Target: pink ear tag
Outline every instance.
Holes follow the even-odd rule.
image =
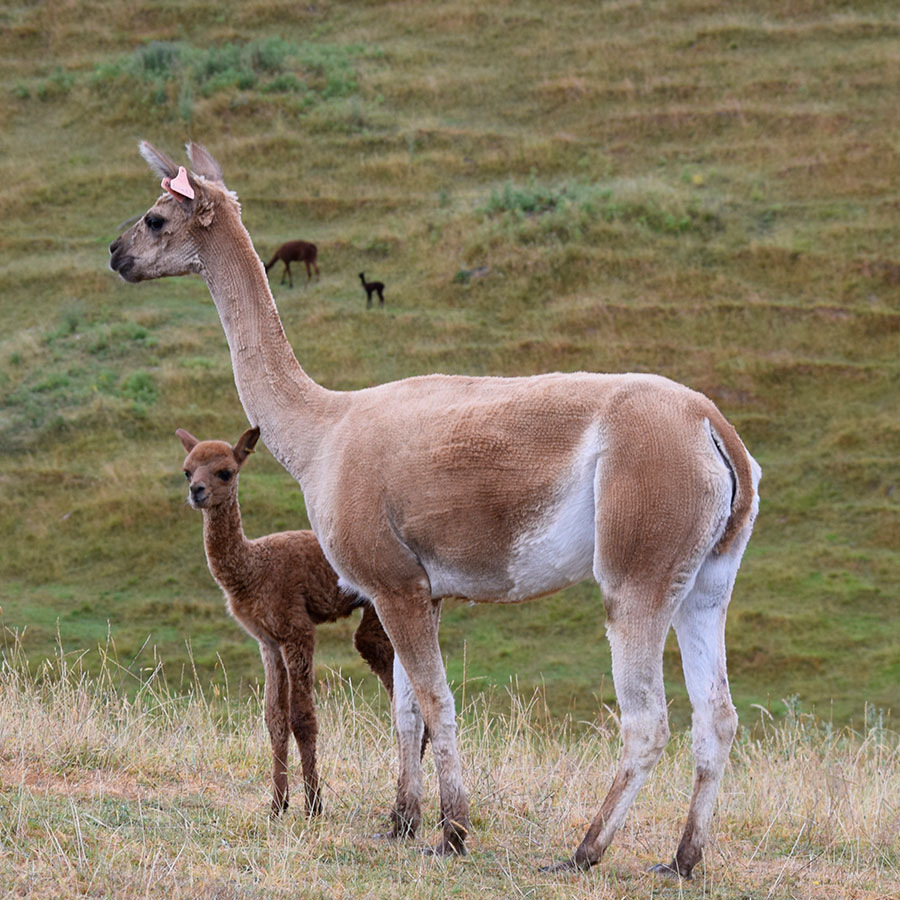
[[[182,202],[186,199],[194,199],[195,193],[189,181],[185,167],[180,166],[177,175],[173,180],[166,177],[162,179],[161,184],[162,188],[171,194],[178,202]]]

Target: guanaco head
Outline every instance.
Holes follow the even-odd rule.
[[[237,489],[238,474],[245,461],[254,450],[260,434],[259,427],[247,429],[233,447],[224,441],[214,440],[200,441],[184,429],[178,429],[176,433],[188,454],[184,462],[184,472],[189,484],[188,502],[194,509],[210,509],[235,500]]]
[[[230,204],[239,210],[236,198],[225,188],[221,167],[205,148],[192,142],[186,147],[193,171],[189,171],[143,140],[139,145],[140,152],[152,170],[162,178],[163,193],[156,202],[140,219],[109,246],[111,269],[130,282],[202,272],[204,253],[211,240],[218,211]]]

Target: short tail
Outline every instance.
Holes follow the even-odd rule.
[[[715,414],[709,416],[712,436],[717,449],[731,472],[734,486],[730,515],[726,523],[725,528],[714,549],[719,554],[727,552],[736,536],[742,531],[751,516],[755,493],[751,460],[749,454],[734,428],[719,411],[715,409]]]

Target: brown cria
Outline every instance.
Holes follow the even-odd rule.
[[[364,611],[353,640],[359,652],[392,696],[393,690],[393,649],[372,606],[364,598],[341,588],[312,531],[294,531],[271,534],[251,541],[244,536],[238,500],[238,474],[259,439],[259,428],[250,428],[233,447],[221,440],[200,441],[182,428],[176,432],[188,454],[183,467],[189,483],[188,501],[193,508],[202,510],[204,541],[209,570],[225,594],[227,609],[244,630],[258,641],[265,674],[265,718],[273,750],[273,816],[289,808],[288,761],[290,734],[295,736],[301,756],[308,815],[321,814],[322,804],[316,760],[317,721],[313,693],[313,661],[316,625],[346,617],[360,606]]]
[[[320,274],[317,262],[317,246],[312,243],[300,240],[286,242],[281,245],[268,263],[264,267],[267,274],[270,269],[279,259],[283,261],[284,267],[281,280],[282,285],[286,274],[289,280],[289,286],[293,288],[292,275],[290,269],[290,263],[299,261],[305,263],[308,285],[311,279],[313,269],[318,279]]]
[[[716,797],[737,726],[725,661],[725,620],[735,578],[757,514],[760,470],[731,425],[709,398],[661,376],[645,374],[554,373],[515,378],[426,375],[352,391],[328,391],[304,373],[287,340],[264,271],[218,163],[202,146],[189,145],[192,174],[144,142],[140,150],[166,190],[142,219],[111,245],[111,267],[129,282],[196,272],[207,281],[229,345],[235,382],[247,418],[259,426],[266,446],[300,484],[313,530],[341,580],[372,600],[395,651],[393,713],[401,757],[394,832],[413,833],[419,823],[422,776],[420,757],[423,723],[427,723],[439,785],[443,836],[436,854],[464,854],[470,819],[457,746],[454,698],[448,687],[437,635],[443,596],[487,602],[517,601],[544,595],[593,576],[602,592],[623,743],[617,773],[578,849],[557,868],[589,868],[601,859],[669,737],[662,665],[666,635],[675,628],[693,714],[694,780],[686,823],[674,858],[656,871],[689,878],[708,838]]]
[[[385,286],[383,282],[378,281],[368,282],[365,278],[364,273],[360,271],[359,276],[367,296],[367,308],[371,308],[372,304],[372,296],[374,292],[379,298],[379,305],[384,307],[384,296],[383,294]]]

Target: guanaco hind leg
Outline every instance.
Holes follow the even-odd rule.
[[[663,650],[670,620],[651,615],[620,618],[613,613],[607,626],[612,658],[613,679],[618,703],[623,744],[614,780],[599,810],[572,859],[558,868],[589,868],[600,860],[621,825],[638,792],[661,755],[669,738],[662,666]],[[613,602],[613,608],[621,602],[633,608],[643,604],[639,594],[626,589]]]

